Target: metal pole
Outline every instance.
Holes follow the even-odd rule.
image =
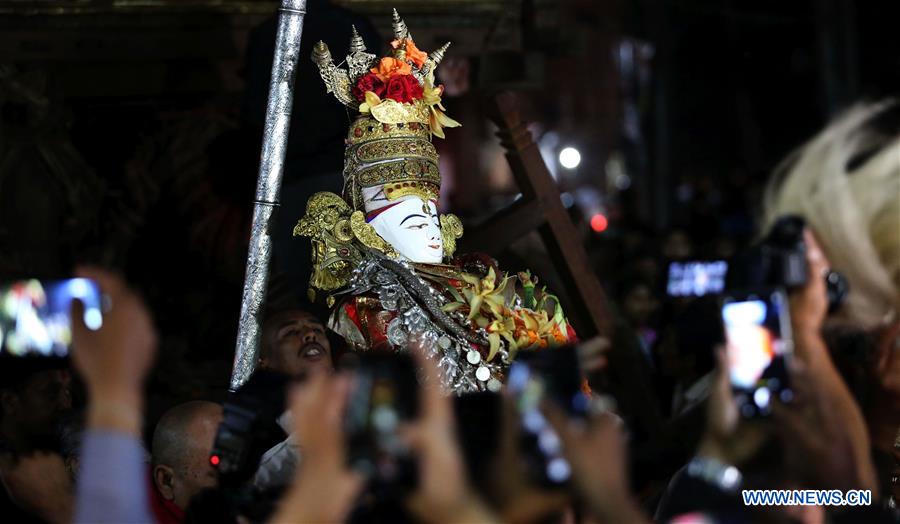
[[[237,390],[249,377],[256,367],[260,334],[261,309],[266,297],[272,244],[271,233],[274,226],[274,212],[278,202],[283,173],[293,99],[293,90],[304,18],[306,11],[306,0],[283,0],[280,9],[279,20],[266,115],[264,135],[251,231],[234,365],[230,385],[232,391]]]

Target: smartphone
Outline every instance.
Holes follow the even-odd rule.
[[[367,352],[360,354],[352,373],[351,386],[344,419],[349,462],[351,467],[377,484],[411,488],[415,482],[415,465],[410,451],[400,437],[399,431],[403,423],[415,420],[420,412],[419,387],[415,365],[410,357],[404,354]]]
[[[81,277],[63,280],[45,281],[34,279],[17,281],[0,285],[0,357],[67,357],[72,339],[71,305],[74,298],[84,303],[83,322],[88,328],[94,330],[99,329],[103,323],[103,298],[96,282]]]
[[[526,469],[533,482],[547,488],[566,486],[571,476],[571,466],[564,456],[561,442],[556,432],[540,411],[540,406],[547,399],[562,408],[569,416],[582,419],[587,417],[590,399],[582,389],[582,378],[575,346],[564,346],[559,348],[520,353],[510,367],[508,378],[508,390],[513,396],[520,420],[521,447],[526,463]]]
[[[723,260],[715,260],[707,261],[695,260],[693,261],[677,261],[669,263],[667,287],[667,294],[671,297],[699,297],[711,294],[718,294],[723,292],[725,288],[725,280],[728,268],[727,262]]]
[[[779,399],[784,402],[790,402],[794,396],[789,382],[788,365],[793,349],[787,295],[783,289],[769,291],[729,295],[723,298],[721,312],[725,333],[729,377],[739,411],[746,418],[764,417],[770,414],[773,401]]]

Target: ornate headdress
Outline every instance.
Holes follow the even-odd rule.
[[[364,209],[363,189],[384,186],[384,196],[388,201],[412,194],[427,200],[437,198],[441,180],[438,168],[438,155],[430,140],[432,135],[443,137],[443,127],[456,127],[460,124],[445,115],[441,103],[442,86],[434,86],[434,72],[449,46],[449,42],[428,55],[418,49],[405,23],[394,9],[392,53],[382,58],[367,52],[363,40],[354,27],[345,69],[336,66],[327,45],[320,41],[314,48],[312,59],[316,63],[328,91],[344,104],[360,113],[349,129],[344,169],[344,197],[355,211]]]
[[[335,65],[325,43],[317,43],[312,56],[328,89],[339,101],[361,113],[349,128],[344,169],[344,194],[317,193],[308,201],[306,215],[298,222],[293,234],[310,237],[312,243],[313,271],[310,281],[311,298],[324,291],[326,304],[333,308],[329,326],[357,348],[377,349],[384,346],[402,350],[416,336],[442,368],[444,382],[458,391],[499,389],[506,366],[519,350],[556,346],[570,340],[570,328],[555,297],[545,292],[535,293],[535,282],[527,272],[517,276],[525,292],[519,295],[514,278],[498,272],[487,262],[483,271],[474,269],[463,260],[451,260],[463,227],[457,217],[447,214],[439,216],[443,261],[435,251],[422,256],[403,242],[411,237],[413,243],[437,241],[433,221],[434,207],[411,198],[436,199],[441,184],[437,153],[431,142],[432,135],[443,137],[443,127],[460,125],[443,114],[440,97],[443,88],[434,86],[434,73],[449,43],[428,55],[417,48],[406,26],[394,10],[392,53],[380,59],[368,52],[354,28],[345,70]],[[403,229],[399,218],[411,211],[403,220],[420,216],[428,222]],[[407,232],[414,227],[425,228],[424,234]]]
[[[392,53],[382,59],[367,51],[362,38],[354,26],[352,33],[350,51],[345,60],[346,68],[336,66],[325,42],[315,44],[312,59],[317,65],[328,92],[360,114],[350,126],[346,142],[343,198],[331,193],[317,193],[308,201],[306,213],[294,229],[294,235],[311,237],[313,245],[313,274],[310,281],[310,290],[333,291],[346,285],[353,269],[362,258],[361,245],[395,259],[399,256],[365,219],[365,212],[386,206],[405,196],[414,195],[426,200],[437,200],[441,183],[437,153],[431,142],[432,136],[444,137],[443,127],[456,127],[460,124],[446,116],[441,101],[443,86],[434,86],[434,73],[449,46],[449,42],[427,55],[418,49],[405,23],[394,9]],[[462,224],[456,216],[448,214],[439,217],[445,257],[451,257],[462,234]],[[370,195],[376,191],[380,194],[377,200],[364,200],[367,190]]]

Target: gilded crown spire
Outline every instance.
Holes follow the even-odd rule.
[[[362,52],[366,52],[366,46],[364,41],[359,34],[355,25],[351,25],[352,33],[350,44],[350,53]]]
[[[395,38],[390,44],[392,49],[389,55],[380,57],[366,51],[366,44],[356,27],[351,27],[349,53],[341,64],[336,64],[328,47],[322,42],[315,44],[311,59],[316,63],[327,90],[345,105],[385,126],[416,124],[415,130],[420,124],[424,124],[424,129],[435,136],[443,138],[443,127],[455,127],[460,124],[446,116],[441,102],[442,86],[435,86],[433,74],[449,46],[449,42],[429,54],[417,47],[405,23],[394,9],[393,14],[393,27]]]
[[[366,52],[366,45],[355,26],[351,26],[352,30],[349,52],[346,58],[349,76],[349,81],[353,82],[360,77],[366,74],[376,60],[376,55]]]
[[[396,40],[413,39],[404,21],[400,16],[398,12],[395,7],[393,10],[393,18],[392,25],[394,36]]]
[[[444,45],[430,53],[421,68],[412,73],[423,85],[430,74],[434,72],[443,59],[445,54],[451,43],[447,41]]]
[[[328,63],[332,62],[332,57],[328,46],[321,40],[315,44],[313,51],[312,57],[313,61],[317,64]]]
[[[437,49],[433,51],[429,54],[429,59],[433,64],[433,68],[435,68],[440,64],[443,59],[446,52],[451,44],[448,40],[444,45]]]

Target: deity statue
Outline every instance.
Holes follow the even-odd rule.
[[[315,194],[308,202],[306,212],[294,229],[294,235],[309,237],[313,246],[310,298],[323,297],[331,310],[329,327],[344,338],[354,350],[404,350],[413,338],[436,359],[446,385],[457,392],[500,389],[507,367],[518,352],[554,347],[573,341],[575,336],[556,297],[537,287],[537,280],[526,271],[510,276],[500,271],[493,259],[484,255],[455,256],[456,244],[464,231],[459,218],[451,214],[439,214],[437,207],[441,178],[433,136],[444,138],[444,129],[461,125],[445,115],[441,102],[442,86],[435,86],[434,74],[450,43],[428,54],[418,49],[406,25],[394,10],[392,54],[382,58],[368,52],[354,28],[345,70],[334,65],[328,46],[319,41],[312,53],[328,92],[359,115],[350,127],[346,142],[343,197],[326,191]]]

